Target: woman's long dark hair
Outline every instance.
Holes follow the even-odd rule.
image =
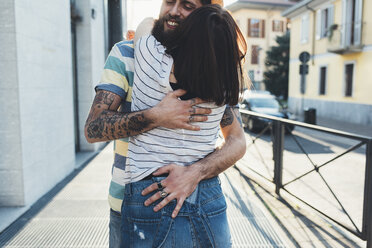
[[[228,12],[217,5],[206,5],[195,10],[186,18],[164,44],[168,53],[174,58],[174,72],[177,80],[181,87],[189,93],[197,96],[206,101],[212,101],[219,105],[227,104],[234,105],[238,104],[239,94],[243,87],[243,73],[241,61],[244,57],[246,52],[246,45],[245,40],[234,20]]]

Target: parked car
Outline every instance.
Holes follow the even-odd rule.
[[[280,104],[274,96],[266,92],[255,92],[248,91],[244,92],[243,101],[239,105],[240,108],[259,113],[273,116],[282,118],[296,120],[295,116],[287,111],[286,109],[282,108]],[[252,131],[258,131],[264,129],[271,121],[271,120],[264,118],[243,114],[242,117],[243,126]],[[287,124],[286,131],[287,133],[292,131],[294,129],[294,125]]]

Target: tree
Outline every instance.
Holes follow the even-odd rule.
[[[269,51],[266,52],[265,67],[266,65],[266,72],[264,72],[264,80],[263,80],[267,90],[279,97],[283,97],[286,101],[288,97],[288,83],[289,61],[289,32],[288,32],[282,36],[277,36],[276,38],[277,46],[272,46]]]

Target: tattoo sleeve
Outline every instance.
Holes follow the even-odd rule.
[[[150,129],[152,121],[145,117],[144,111],[141,111],[129,113],[122,113],[116,111],[122,99],[113,93],[105,91],[98,91],[95,98],[90,112],[85,125],[86,135],[89,140],[94,141],[107,141],[132,136],[141,133]]]

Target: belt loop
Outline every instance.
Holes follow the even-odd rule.
[[[126,190],[131,197],[133,194],[133,192],[132,183],[129,183],[125,185],[125,188],[128,190]]]

